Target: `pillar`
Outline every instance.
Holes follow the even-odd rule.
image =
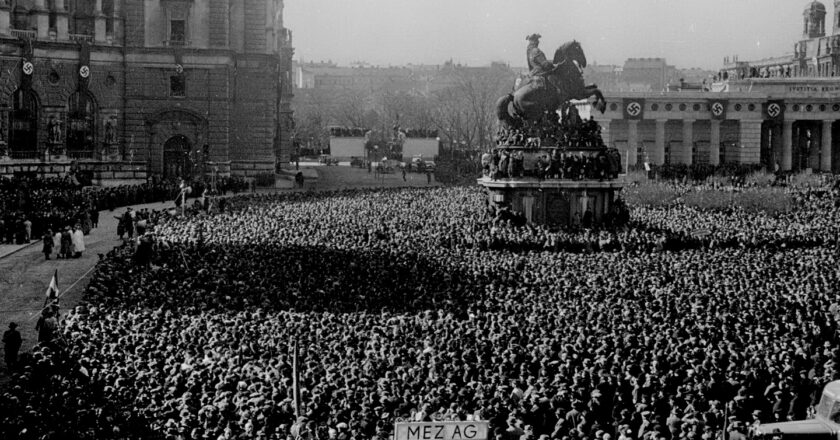
[[[10,35],[11,21],[10,7],[7,0],[0,0],[0,35],[6,36]]]
[[[41,40],[46,40],[49,36],[49,12],[45,5],[45,0],[35,0],[32,8],[29,13],[34,16],[35,24],[36,26],[37,38]]]
[[[685,119],[683,122],[682,132],[683,130],[682,143],[683,148],[682,155],[682,163],[690,166],[693,162],[693,154],[694,140],[693,129],[695,120],[691,119]]]
[[[650,162],[656,165],[664,165],[665,149],[665,127],[668,120],[662,119],[657,119],[655,122],[655,143],[654,150],[651,155]]]
[[[95,33],[94,34],[94,38],[95,42],[104,42],[107,40],[106,33],[106,17],[103,13],[102,4],[102,0],[96,0],[95,4],[95,8],[93,12],[94,18],[95,19],[94,26]]]
[[[792,167],[793,132],[793,120],[783,120],[782,137],[782,154],[780,166],[782,171],[790,171]]]
[[[740,131],[739,142],[736,153],[737,157],[736,161],[740,164],[757,164],[760,160],[761,134],[762,120],[742,120],[740,123]]]
[[[632,166],[636,165],[637,161],[638,141],[638,120],[628,120],[628,134],[627,157],[627,166]]]
[[[57,39],[60,41],[65,41],[69,39],[69,34],[68,13],[65,6],[65,0],[54,0],[54,11],[56,15],[56,25]]]
[[[832,145],[833,141],[832,137],[832,128],[834,120],[824,120],[822,126],[822,136],[820,160],[820,169],[825,172],[831,172],[832,164]]]
[[[721,145],[720,134],[721,120],[712,119],[710,122],[710,135],[709,158],[709,164],[715,166],[720,165],[720,143]]]

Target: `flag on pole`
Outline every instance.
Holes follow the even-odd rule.
[[[293,343],[293,358],[292,363],[293,394],[295,418],[300,417],[300,399],[299,382],[298,359],[298,345],[296,337]]]
[[[57,269],[56,269],[52,278],[46,291],[46,298],[57,298],[59,295],[59,290],[57,284]]]
[[[45,307],[53,305],[58,306],[59,291],[58,286],[58,280],[57,269],[56,269],[48,286],[45,297],[44,306]]]

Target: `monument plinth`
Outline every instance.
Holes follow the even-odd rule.
[[[582,120],[578,106],[574,101],[595,97],[594,107],[603,112],[607,103],[596,85],[585,85],[581,69],[586,66],[586,59],[580,44],[575,41],[560,46],[555,53],[553,62],[549,62],[538,47],[540,35],[534,34],[525,38],[529,41],[528,52],[529,74],[516,81],[514,92],[499,99],[496,105],[499,127],[494,150],[482,156],[483,175],[477,182],[487,190],[489,208],[500,218],[524,217],[527,222],[561,227],[590,226],[615,223],[626,208],[617,195],[624,185],[620,152],[603,144],[600,127],[594,119]]]

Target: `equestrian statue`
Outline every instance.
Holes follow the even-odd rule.
[[[499,99],[496,104],[498,120],[508,127],[513,128],[521,126],[524,121],[536,121],[544,117],[545,113],[552,113],[567,105],[570,100],[586,99],[595,96],[594,107],[603,113],[606,108],[605,98],[596,85],[585,85],[582,73],[587,64],[586,58],[579,42],[573,41],[563,44],[555,51],[553,61],[549,61],[539,47],[540,34],[532,34],[525,38],[528,42],[527,55],[529,74],[515,83],[513,92]]]

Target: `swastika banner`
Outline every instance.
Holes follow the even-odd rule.
[[[640,98],[625,98],[622,103],[623,107],[623,115],[624,119],[639,120],[644,119],[644,99]]]
[[[763,106],[763,112],[765,119],[776,120],[783,120],[784,118],[785,108],[784,101],[780,100],[772,100],[766,102]]]
[[[710,115],[711,119],[716,120],[725,120],[727,113],[728,101],[715,99],[716,100],[709,100],[708,103]]]

